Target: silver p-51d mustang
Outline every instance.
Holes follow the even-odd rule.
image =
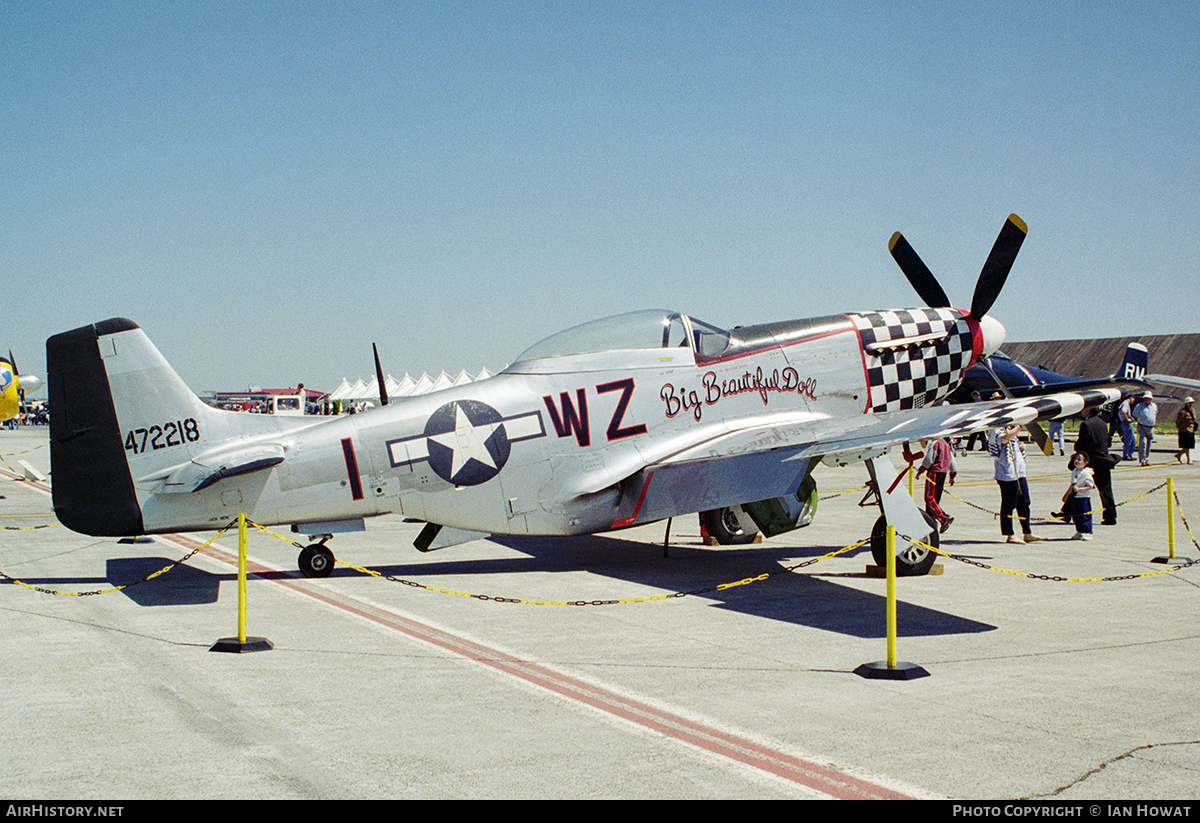
[[[980,276],[970,310],[956,309],[899,233],[892,238],[892,253],[926,304],[926,308],[862,312],[723,330],[674,311],[635,312],[578,326],[535,344],[495,377],[432,394],[403,398],[363,414],[330,418],[258,416],[209,408],[194,395],[135,323],[116,318],[59,334],[47,340],[54,511],[74,531],[97,536],[128,536],[221,527],[242,511],[262,525],[291,524],[300,533],[325,537],[301,551],[300,568],[308,576],[328,575],[335,561],[325,542],[333,532],[362,529],[365,518],[395,512],[427,523],[416,544],[425,550],[493,534],[570,535],[610,531],[700,511],[717,536],[758,528],[769,536],[808,524],[816,507],[815,466],[864,460],[877,483],[883,520],[912,540],[936,540],[936,534],[904,490],[896,491],[888,447],[914,441],[1063,416],[1119,398],[1118,387],[953,407],[934,405],[957,387],[966,369],[1001,346],[1004,328],[988,315],[1027,231],[1015,214],[1006,223]],[[906,540],[900,548],[902,570],[926,569],[934,555]]]

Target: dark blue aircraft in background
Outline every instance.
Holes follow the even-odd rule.
[[[1110,385],[1114,382],[1128,382],[1132,388],[1148,388],[1144,382],[1148,366],[1148,352],[1145,346],[1137,342],[1128,344],[1122,363],[1115,374],[1105,377],[1089,378],[1067,375],[1019,363],[999,351],[981,359],[979,363],[967,370],[962,383],[950,399],[952,403],[971,402],[973,391],[979,391],[984,400],[997,391],[1019,398],[1061,391],[1076,391],[1100,385]]]

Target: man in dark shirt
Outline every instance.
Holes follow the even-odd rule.
[[[1111,468],[1115,464],[1109,453],[1110,441],[1108,427],[1094,409],[1083,409],[1083,420],[1075,446],[1075,451],[1085,453],[1089,459],[1089,465],[1093,470],[1096,486],[1099,492],[1103,512],[1102,525],[1116,525],[1116,508],[1111,487]]]

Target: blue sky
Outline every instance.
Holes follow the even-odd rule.
[[[117,315],[137,321],[194,389],[295,385],[332,390],[344,375],[370,377],[373,341],[390,373],[497,370],[534,341],[579,322],[641,308],[671,308],[726,326],[920,303],[886,251],[891,232],[902,230],[959,305],[967,306],[980,268],[1007,214],[1021,214],[1031,232],[993,312],[1014,340],[1195,332],[1200,252],[1200,8],[1191,3],[590,3],[14,2],[0,3],[0,262],[10,308],[0,350],[12,349],[22,370],[42,373],[48,335]]]

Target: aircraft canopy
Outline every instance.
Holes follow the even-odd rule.
[[[593,353],[678,347],[690,344],[697,355],[704,358],[718,356],[728,348],[730,340],[728,332],[677,312],[661,310],[645,310],[615,316],[583,324],[556,334],[528,348],[514,362]]]

